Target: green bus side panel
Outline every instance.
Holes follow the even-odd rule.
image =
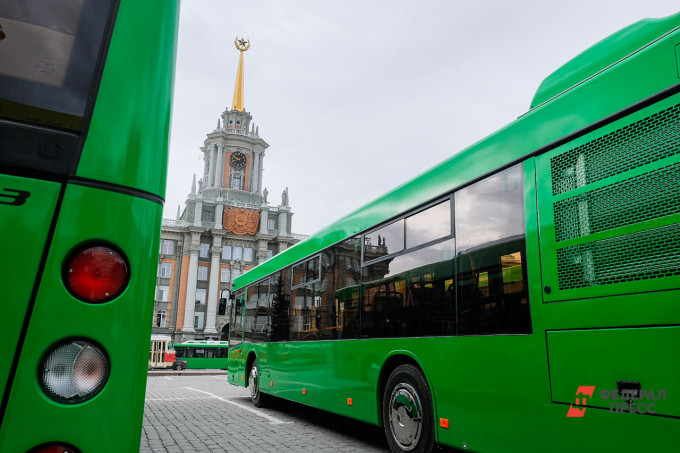
[[[588,407],[610,410],[610,405],[625,402],[618,396],[617,381],[637,381],[645,392],[636,403],[655,404],[653,411],[659,415],[680,417],[680,367],[677,360],[680,355],[680,327],[576,330],[572,331],[548,331],[547,337],[552,397],[553,401],[574,405],[578,386],[595,386],[595,392],[587,402]]]
[[[66,189],[57,224],[22,351],[0,437],[3,452],[24,452],[38,444],[50,441],[64,441],[74,445],[84,452],[128,452],[139,451],[153,310],[154,290],[162,213],[161,204],[122,194],[70,184]],[[110,359],[111,374],[103,390],[91,400],[76,405],[63,405],[50,400],[41,390],[37,382],[39,360],[49,347],[60,340],[76,336],[92,339],[103,347]],[[62,264],[68,253],[84,242],[93,240],[106,241],[118,247],[129,260],[131,275],[129,287],[117,298],[104,304],[89,304],[78,301],[67,292],[61,277]]]
[[[195,358],[180,358],[183,360],[187,360],[187,369],[227,369],[228,363],[228,358]]]
[[[675,289],[680,287],[680,198],[677,191],[680,186],[680,95],[675,95],[557,148],[537,158],[540,230],[545,302],[551,302],[621,294]],[[660,318],[659,323],[669,322]]]
[[[0,366],[0,394],[4,394],[13,358],[23,325],[44,247],[60,189],[60,184],[5,175],[0,175],[0,236],[4,241],[0,263],[0,274],[2,278],[2,296],[0,300],[0,309],[2,313],[5,349],[7,354]]]
[[[121,1],[116,27],[114,32],[95,107],[93,117],[77,171],[77,176],[109,182],[146,191],[164,197],[165,192],[167,165],[167,149],[169,134],[176,45],[176,32],[179,9],[178,2],[173,0],[142,1]],[[149,18],[153,18],[152,26],[149,25]]]

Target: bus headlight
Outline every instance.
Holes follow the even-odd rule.
[[[97,345],[91,342],[83,340],[73,340],[69,342],[56,345],[47,352],[40,364],[39,375],[39,380],[42,390],[52,399],[61,403],[71,404],[85,401],[96,395],[104,387],[109,375],[109,360],[104,351]]]

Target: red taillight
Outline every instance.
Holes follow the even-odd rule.
[[[29,453],[75,453],[79,451],[72,447],[66,445],[58,444],[50,444],[46,445],[43,445],[35,448],[29,451]]]
[[[67,288],[73,296],[83,301],[97,303],[109,301],[120,295],[126,287],[129,280],[129,267],[127,262],[119,252],[107,246],[92,246],[77,250],[64,264],[64,279]]]

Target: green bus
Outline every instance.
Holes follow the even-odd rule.
[[[665,18],[641,20],[593,46],[547,77],[537,90],[529,111],[502,129],[343,218],[236,279],[230,332],[229,383],[249,387],[253,403],[259,407],[274,395],[383,427],[390,447],[394,452],[425,452],[436,444],[472,451],[675,451],[680,427],[680,109],[680,14]]]
[[[175,355],[176,360],[183,360],[187,362],[186,369],[227,369],[228,345],[228,341],[223,341],[193,340],[174,345]]]
[[[166,172],[179,6],[175,0],[47,0],[3,0],[0,4],[0,232],[4,242],[1,261],[3,341],[7,349],[0,368],[0,450],[4,452],[130,452],[139,450],[145,391]]]

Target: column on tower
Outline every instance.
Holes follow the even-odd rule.
[[[219,295],[219,267],[222,244],[222,236],[215,234],[213,237],[213,241],[211,259],[207,305],[206,322],[206,326],[204,332],[207,334],[217,334],[216,325],[217,306]]]
[[[259,188],[260,172],[260,163],[259,154],[260,154],[259,150],[253,150],[253,159],[251,183],[251,191],[259,193],[258,186]]]
[[[264,202],[263,202],[261,206],[260,217],[259,234],[268,234],[268,213],[269,215],[268,207],[268,203]]]
[[[279,209],[278,228],[278,232],[279,236],[288,236],[287,228],[287,224],[288,210],[286,209],[282,206],[281,205]]]
[[[215,187],[223,187],[224,160],[225,156],[225,148],[223,144],[218,144],[218,154],[216,172],[216,176]]]
[[[216,197],[215,216],[215,223],[214,228],[218,230],[223,230],[223,208],[224,210],[223,198],[220,196]]]
[[[264,150],[257,149],[256,152],[257,159],[259,163],[258,179],[258,183],[256,189],[257,193],[261,193],[262,189],[262,176],[261,178],[263,166]]]
[[[194,217],[194,226],[201,227],[202,225],[202,213],[203,197],[201,193],[199,193],[196,197]]]
[[[217,145],[212,145],[210,148],[210,166],[208,169],[208,180],[206,185],[209,187],[215,187],[215,175],[217,163]]]
[[[198,266],[198,256],[200,248],[200,233],[194,231],[191,235],[190,253],[191,251],[190,259],[187,282],[187,290],[185,304],[184,322],[183,323],[182,332],[193,333],[195,332],[194,325],[194,317],[196,298],[196,293]]]

